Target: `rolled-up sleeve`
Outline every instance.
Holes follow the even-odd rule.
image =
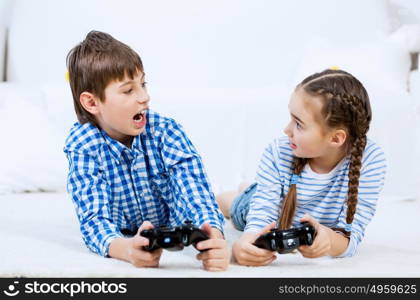
[[[68,176],[67,189],[73,201],[80,224],[80,228],[84,242],[90,250],[103,256],[108,256],[110,243],[114,238],[122,236],[117,227],[112,221],[110,217],[109,206],[109,198],[111,194],[109,186],[102,177],[98,163],[94,157],[86,153],[74,151],[67,151],[66,153],[69,163],[69,171]]]
[[[169,174],[171,188],[174,195],[174,201],[168,204],[177,224],[185,221],[185,217],[189,217],[197,226],[201,226],[206,222],[223,232],[224,218],[219,208],[206,173],[200,156],[180,125],[173,120],[169,120],[162,134],[160,149],[162,157]]]

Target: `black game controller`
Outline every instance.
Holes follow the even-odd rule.
[[[170,228],[171,227],[162,226],[155,228],[151,229],[147,229],[140,232],[140,235],[149,239],[149,245],[143,248],[147,251],[152,251],[161,248],[171,251],[178,251],[183,250],[184,246],[188,246],[192,244],[195,248],[198,242],[209,239],[209,236],[203,231],[194,225],[188,219],[183,225]]]
[[[278,253],[283,254],[289,253],[296,249],[301,245],[312,245],[314,239],[315,233],[315,229],[308,222],[304,222],[298,227],[285,230],[273,229],[257,238],[257,240],[253,243],[257,247],[273,251],[277,251]]]

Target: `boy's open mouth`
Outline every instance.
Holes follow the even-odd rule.
[[[134,124],[137,129],[143,128],[142,127],[145,125],[146,121],[146,110],[144,110],[134,115],[133,118]]]
[[[140,113],[136,113],[138,114],[134,115],[133,119],[136,121],[140,121],[142,120],[144,116],[144,112]]]

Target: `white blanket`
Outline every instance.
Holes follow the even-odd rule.
[[[376,215],[367,229],[365,239],[361,245],[357,254],[351,258],[337,259],[331,258],[307,259],[298,254],[279,255],[273,264],[263,267],[248,267],[240,266],[233,262],[226,272],[213,273],[205,271],[194,256],[198,253],[193,247],[189,247],[180,252],[164,251],[161,258],[160,267],[156,269],[144,268],[136,268],[125,262],[114,259],[103,258],[90,252],[83,244],[73,206],[66,193],[27,193],[27,194],[0,195],[1,208],[0,213],[0,277],[212,277],[420,277],[420,236],[418,232],[418,216],[420,209],[420,199],[386,201],[380,202]],[[235,230],[228,219],[226,223],[226,236],[230,244],[242,234]]]

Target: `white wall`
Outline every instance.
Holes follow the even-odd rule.
[[[386,2],[382,0],[361,1],[309,0],[289,1],[263,0],[202,1],[184,0],[128,1],[92,0],[88,1],[40,0],[16,0],[11,26],[9,78],[13,81],[36,82],[56,82],[61,80],[65,69],[65,56],[71,47],[82,40],[88,31],[94,29],[106,31],[132,46],[143,58],[150,82],[160,86],[171,87],[187,86],[202,87],[231,87],[268,86],[287,81],[298,63],[306,41],[314,35],[324,36],[336,43],[355,44],[380,37],[389,31]]]

